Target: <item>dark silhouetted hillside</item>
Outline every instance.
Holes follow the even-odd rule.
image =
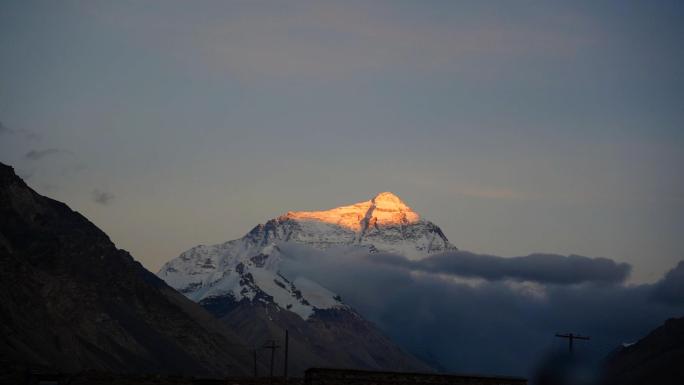
[[[679,385],[684,384],[684,317],[668,320],[662,325],[634,344],[620,349],[607,358],[605,363],[606,375],[606,385]]]
[[[47,367],[62,371],[76,371],[87,369],[121,372],[154,372],[202,375],[242,375],[252,372],[251,356],[238,337],[198,305],[187,299],[144,268],[125,251],[116,248],[107,235],[81,215],[60,202],[39,195],[25,184],[8,165],[0,164],[0,358],[1,362]]]

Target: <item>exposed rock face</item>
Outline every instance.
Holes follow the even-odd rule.
[[[381,252],[397,253],[416,259],[432,254],[456,249],[446,238],[437,226],[423,219],[393,193],[384,192],[367,201],[323,211],[291,212],[256,227],[242,238],[217,245],[194,247],[163,266],[158,275],[189,298],[200,303],[235,329],[248,336],[249,341],[257,345],[269,338],[281,338],[285,328],[295,332],[291,334],[297,353],[293,365],[301,370],[311,366],[336,366],[340,367],[401,370],[429,370],[426,365],[403,352],[325,286],[325,282],[315,282],[302,276],[288,277],[282,274],[279,267],[285,257],[281,245],[294,242],[318,250],[334,248],[352,248],[372,253]]]
[[[384,192],[377,195],[371,200],[357,203],[352,205],[339,207],[324,211],[310,211],[288,212],[285,217],[291,219],[301,221],[308,221],[312,220],[337,225],[356,232],[364,232],[370,227],[384,226],[407,225],[419,222],[420,216],[409,207],[397,196],[390,192]]]
[[[428,255],[456,249],[447,239],[439,228],[431,222],[423,220],[394,194],[385,192],[368,201],[324,211],[308,212],[292,212],[257,226],[242,238],[211,246],[200,245],[190,249],[164,265],[158,274],[161,278],[193,300],[198,302],[211,297],[228,295],[237,301],[246,298],[252,302],[266,300],[259,292],[271,297],[284,309],[294,311],[305,319],[315,310],[345,306],[335,299],[335,294],[324,288],[324,284],[300,278],[290,280],[279,273],[279,265],[283,257],[280,246],[285,243],[293,243],[305,245],[314,249],[345,248],[357,248],[371,253],[382,252],[396,253],[418,259]]]
[[[684,318],[668,319],[664,324],[654,330],[642,339],[635,343],[620,349],[607,358],[605,364],[606,376],[604,384],[609,385],[647,385],[651,384],[668,385],[677,385],[684,384]]]
[[[37,194],[15,175],[11,167],[0,164],[0,360],[51,367],[64,371],[91,369],[121,372],[158,372],[203,375],[239,375],[251,373],[251,355],[243,346],[242,340],[198,305],[188,300],[145,269],[125,251],[117,249],[107,236],[85,218],[62,203]]]
[[[379,251],[397,253],[413,259],[419,259],[429,254],[447,251],[456,249],[446,238],[439,227],[428,221],[422,220],[419,214],[414,211],[397,196],[390,192],[384,192],[377,195],[371,200],[323,211],[301,212],[290,212],[276,219],[267,222],[265,226],[257,226],[251,233],[257,238],[262,238],[267,242],[274,238],[302,243],[321,249],[337,246],[347,246],[356,245],[367,248],[372,252]]]

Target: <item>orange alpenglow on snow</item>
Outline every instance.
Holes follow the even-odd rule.
[[[369,201],[360,202],[352,205],[339,207],[324,211],[303,211],[289,212],[284,216],[290,219],[301,220],[314,220],[337,225],[355,231],[359,231],[370,226],[389,226],[415,223],[420,220],[420,216],[408,206],[397,196],[390,192],[382,192]]]

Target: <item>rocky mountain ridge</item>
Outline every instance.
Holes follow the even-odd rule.
[[[251,356],[243,340],[199,306],[186,298],[144,268],[125,251],[116,248],[107,235],[81,215],[62,203],[40,195],[28,187],[8,165],[0,164],[0,361],[24,365],[45,367],[64,372],[95,370],[124,373],[169,373],[191,375],[248,375],[252,366]]]
[[[298,356],[306,358],[295,364],[302,369],[312,365],[377,369],[429,370],[428,366],[399,349],[376,328],[322,283],[297,274],[286,275],[281,270],[281,264],[289,257],[282,247],[291,243],[305,246],[311,250],[343,249],[371,253],[381,252],[402,254],[417,259],[433,254],[456,249],[437,226],[422,218],[393,193],[384,192],[367,201],[323,211],[306,211],[290,212],[256,226],[242,238],[211,246],[200,245],[189,250],[165,264],[157,275],[191,299],[199,303],[237,330],[252,329],[253,325],[261,323],[260,327],[247,334],[252,336],[250,343],[261,344],[266,336],[279,337],[284,329],[299,331],[293,335],[295,344],[300,346]],[[249,317],[260,320],[250,325]]]
[[[157,274],[169,284],[193,300],[199,302],[210,297],[231,296],[236,302],[246,298],[250,301],[266,301],[269,296],[282,308],[296,313],[305,319],[316,309],[328,309],[345,306],[336,295],[320,284],[303,277],[284,277],[278,269],[284,256],[280,246],[287,243],[295,243],[321,250],[336,248],[356,248],[372,253],[382,252],[399,254],[417,259],[433,254],[456,249],[443,234],[440,228],[431,222],[424,220],[393,193],[384,192],[367,201],[323,211],[301,212],[291,212],[256,226],[242,238],[211,246],[200,245],[190,249],[164,265]]]

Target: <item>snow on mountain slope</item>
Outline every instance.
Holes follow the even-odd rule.
[[[291,212],[254,228],[247,236],[257,243],[263,244],[274,240],[295,242],[321,249],[338,246],[352,246],[356,245],[368,248],[370,252],[387,252],[400,254],[413,259],[419,259],[430,254],[456,249],[446,238],[439,227],[428,221],[424,220],[398,197],[390,192],[384,192],[367,201],[323,211],[303,212]]]
[[[325,249],[337,247],[359,247],[372,253],[383,252],[400,254],[413,259],[420,259],[430,254],[456,249],[447,239],[437,225],[423,219],[395,195],[384,191],[368,201],[323,211],[291,212],[257,226],[242,238],[221,244],[209,246],[200,245],[189,250],[164,265],[158,275],[169,284],[196,302],[219,297],[228,297],[237,303],[244,300],[252,302],[273,303],[280,308],[291,311],[306,320],[318,309],[346,309],[340,298],[319,284],[303,277],[284,277],[278,268],[283,255],[279,246],[287,242],[302,244],[318,249]]]

